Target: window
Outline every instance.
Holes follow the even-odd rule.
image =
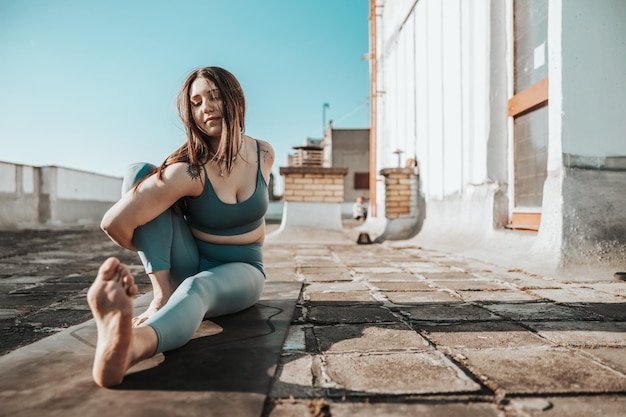
[[[354,189],[361,189],[368,190],[369,188],[369,172],[361,173],[363,172],[356,172],[358,173],[354,173]]]
[[[514,119],[513,137],[514,155],[514,205],[509,228],[524,230],[538,230],[541,218],[541,208],[543,196],[543,187],[547,174],[548,122],[548,55],[547,46],[548,10],[548,0],[514,0],[514,95],[508,102],[508,115]]]

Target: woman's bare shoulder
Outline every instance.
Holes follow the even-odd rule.
[[[160,181],[165,188],[171,188],[176,189],[186,195],[194,195],[201,191],[203,186],[203,182],[202,167],[193,165],[186,162],[177,162],[167,166],[164,170],[163,170]]]
[[[273,150],[273,148],[271,144],[267,141],[260,139],[255,139],[259,144],[262,150],[263,148],[274,151]]]
[[[254,139],[259,143],[260,155],[262,161],[267,164],[273,164],[275,156],[275,152],[274,149],[270,143],[264,140],[258,139]]]

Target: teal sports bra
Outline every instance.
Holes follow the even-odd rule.
[[[257,148],[258,160],[256,185],[254,193],[247,199],[241,202],[232,204],[222,202],[217,195],[210,181],[204,166],[206,184],[202,193],[199,197],[186,197],[188,213],[187,220],[190,226],[204,233],[221,236],[232,236],[246,233],[254,230],[262,224],[269,205],[269,198],[268,187],[261,171],[261,159],[259,142],[257,140]]]

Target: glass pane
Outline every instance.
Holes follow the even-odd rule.
[[[514,89],[515,95],[548,76],[548,51],[547,40],[548,18],[548,0],[514,0],[514,48],[515,54]]]
[[[514,124],[515,150],[515,207],[541,207],[543,186],[547,173],[548,124],[548,106],[544,106],[536,110],[521,115],[515,118]]]

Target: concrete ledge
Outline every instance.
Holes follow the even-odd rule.
[[[555,276],[558,272],[558,255],[552,247],[544,245],[538,235],[534,233],[518,232],[496,227],[497,215],[494,211],[498,190],[491,186],[478,186],[466,198],[450,198],[440,201],[429,200],[426,204],[426,215],[423,226],[418,235],[409,241],[420,246],[444,251],[511,268],[516,268],[546,276]]]
[[[309,227],[328,230],[342,230],[342,222],[341,203],[301,202],[287,202],[284,203],[283,214],[281,224],[280,231],[294,227]]]
[[[356,241],[343,230],[341,203],[319,203],[285,202],[281,225],[277,230],[266,235],[266,244],[314,243],[352,244]]]

